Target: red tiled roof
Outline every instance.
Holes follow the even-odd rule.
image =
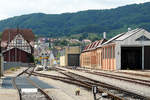
[[[29,42],[34,41],[35,36],[34,35],[31,29],[7,29],[5,30],[4,30],[2,34],[2,38],[1,41],[9,41],[9,37],[10,37],[10,42],[13,38],[14,40],[14,38],[17,34],[21,34],[24,38],[26,40]],[[9,34],[10,34],[11,35],[9,35]]]

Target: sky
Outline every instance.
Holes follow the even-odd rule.
[[[93,9],[106,9],[115,8],[121,6],[123,6],[129,4],[137,3],[137,4],[146,2],[150,2],[150,0],[0,0],[0,20],[15,16],[16,16],[33,13],[40,13],[53,14],[57,14],[69,12],[74,12],[86,10]]]

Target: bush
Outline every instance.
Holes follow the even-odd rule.
[[[11,71],[16,71],[16,69],[14,68],[10,68]]]
[[[20,69],[20,67],[16,67],[16,69]]]

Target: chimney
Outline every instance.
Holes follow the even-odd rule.
[[[103,38],[106,39],[106,32],[103,32]]]
[[[128,31],[131,31],[131,28],[129,26]]]

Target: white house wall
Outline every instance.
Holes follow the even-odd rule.
[[[121,47],[118,43],[115,47],[115,52],[116,64],[116,69],[119,70],[121,69]]]
[[[150,39],[150,33],[144,30],[141,30],[141,31],[135,34],[134,34],[131,36],[122,41],[117,41],[117,45],[118,44],[122,46],[142,46],[142,45],[146,46],[150,46],[150,41],[137,41],[135,40],[143,35]]]
[[[22,35],[19,34],[17,35],[16,36],[8,45],[7,50],[9,50],[15,47],[20,49],[29,53],[31,53],[31,48],[29,44],[22,36]],[[17,42],[17,39],[21,39],[22,41],[22,43],[21,44],[17,44],[16,40]]]

